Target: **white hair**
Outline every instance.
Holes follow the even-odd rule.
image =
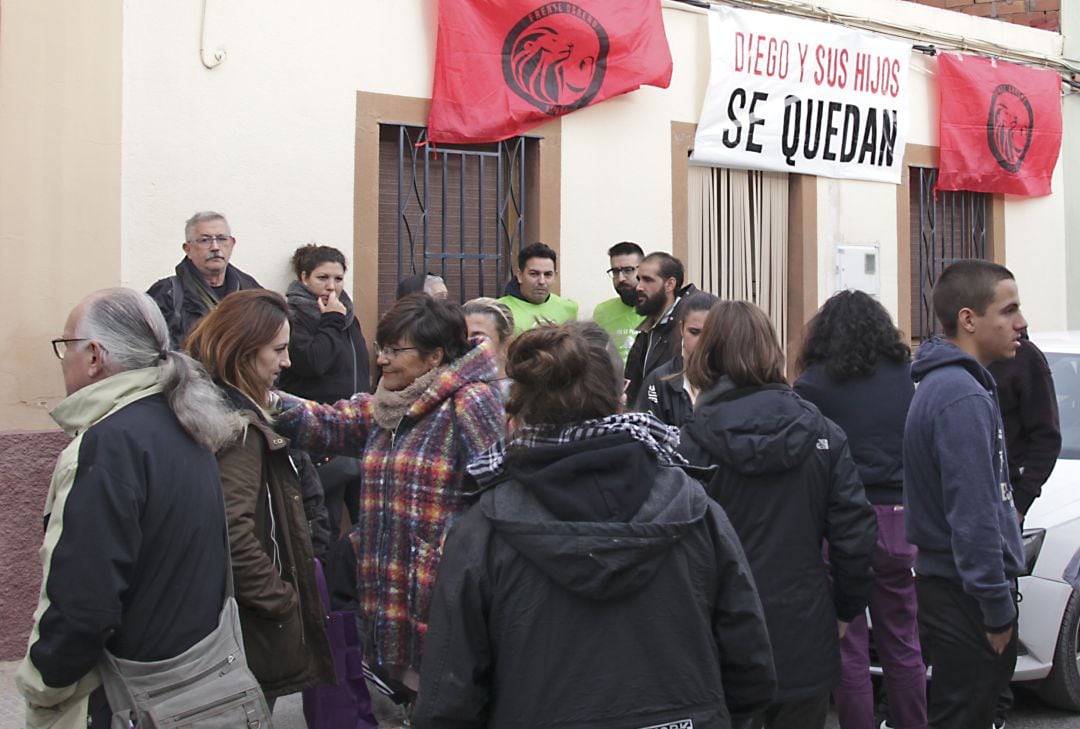
[[[194,234],[196,225],[201,222],[217,220],[223,221],[228,229],[228,222],[224,215],[213,211],[201,211],[195,213],[185,224],[185,241],[190,242]]]
[[[215,451],[232,441],[244,426],[243,421],[227,403],[221,391],[214,384],[202,365],[183,353],[169,350],[169,333],[164,319],[156,303],[145,293],[126,288],[114,288],[97,291],[89,297],[81,321],[75,326],[79,336],[97,342],[103,351],[102,360],[104,371],[110,376],[125,371],[153,367],[161,367],[161,382],[171,408],[185,431],[197,442]]]

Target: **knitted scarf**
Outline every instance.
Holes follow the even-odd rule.
[[[427,372],[419,376],[410,384],[401,390],[395,391],[386,390],[381,380],[373,398],[373,417],[379,426],[388,430],[396,429],[402,418],[431,385],[449,366],[442,365],[433,368]]]

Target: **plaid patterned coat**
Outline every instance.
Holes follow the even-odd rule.
[[[363,393],[331,405],[285,398],[288,408],[277,420],[277,430],[291,438],[296,447],[319,453],[362,457],[362,483],[359,521],[349,534],[357,559],[357,578],[367,661],[419,669],[430,601],[445,535],[453,519],[467,508],[462,489],[465,463],[495,443],[503,435],[505,418],[502,402],[488,383],[497,376],[493,350],[487,343],[476,347],[451,364],[411,406],[396,429],[390,431],[378,425],[373,418],[373,396]]]

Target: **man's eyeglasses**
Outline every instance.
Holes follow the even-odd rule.
[[[188,243],[196,245],[200,247],[209,247],[214,243],[223,246],[234,241],[233,236],[219,236],[201,236],[195,239],[187,241]]]
[[[54,353],[58,359],[63,360],[65,356],[68,344],[73,342],[90,341],[85,338],[57,338],[50,341],[54,352]]]
[[[376,350],[377,354],[388,359],[392,359],[402,352],[409,351],[418,350],[418,347],[402,347],[382,346],[376,343]]]
[[[629,277],[635,274],[638,268],[637,266],[627,266],[623,267],[616,267],[610,268],[605,272],[613,278]]]

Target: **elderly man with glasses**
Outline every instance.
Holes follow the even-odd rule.
[[[643,250],[637,243],[625,241],[616,244],[608,250],[610,265],[607,274],[611,276],[612,284],[618,296],[602,302],[595,307],[592,319],[609,334],[619,351],[624,364],[637,334],[637,330],[646,317],[634,311],[637,301],[637,268],[644,256]]]
[[[171,348],[179,348],[187,335],[201,319],[214,309],[224,296],[234,291],[262,287],[255,279],[229,263],[236,241],[224,216],[214,211],[196,212],[185,224],[184,259],[175,267],[175,275],[161,279],[154,283],[147,292],[159,306],[169,327]]]

